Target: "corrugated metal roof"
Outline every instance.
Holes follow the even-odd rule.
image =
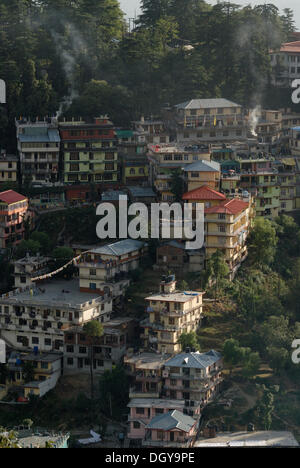
[[[168,360],[165,364],[166,367],[176,367],[193,368],[204,369],[218,361],[222,356],[220,353],[214,350],[210,350],[209,352],[203,353],[198,352],[184,353],[179,354]]]
[[[209,161],[201,160],[194,163],[188,164],[183,167],[183,170],[186,172],[190,171],[209,172],[220,172],[220,164],[214,161]]]
[[[20,134],[19,133],[18,138],[20,142],[42,142],[40,143],[49,142],[61,142],[60,138],[59,131],[55,129],[49,129],[41,127],[42,128],[34,128],[30,127],[29,129],[24,129],[27,130],[25,134]]]
[[[217,98],[213,99],[193,99],[177,105],[175,106],[179,109],[190,109],[211,108],[235,107],[241,107],[240,105],[226,99],[222,98]]]
[[[120,256],[141,249],[145,244],[145,242],[135,240],[131,239],[127,239],[111,244],[105,245],[101,247],[90,250],[91,253],[94,253],[113,256]]]
[[[187,433],[190,432],[191,428],[196,424],[196,421],[191,417],[182,413],[178,409],[170,412],[154,417],[146,427],[150,429],[171,430],[176,428],[183,431]]]
[[[150,187],[146,187],[130,186],[128,189],[132,196],[135,197],[156,197],[156,195],[154,191]]]
[[[208,186],[205,185],[185,193],[182,197],[183,200],[225,200],[226,198],[227,197],[223,194],[215,190]]]

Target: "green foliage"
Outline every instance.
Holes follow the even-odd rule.
[[[95,319],[84,324],[83,329],[84,333],[89,337],[93,338],[100,337],[103,335],[103,325]]]
[[[126,410],[126,406],[128,402],[129,384],[128,378],[123,367],[117,366],[111,371],[106,371],[101,375],[99,383],[100,397],[100,404],[102,412],[107,416],[115,418],[120,420],[122,415]]]
[[[63,111],[70,115],[95,117],[96,114],[108,112],[116,123],[133,120],[142,113],[156,114],[166,102],[173,104],[192,98],[223,96],[248,106],[258,98],[273,106],[277,94],[270,84],[270,66],[269,49],[275,49],[283,42],[289,39],[294,28],[293,12],[286,8],[280,16],[279,10],[271,4],[244,7],[226,2],[212,5],[203,0],[143,0],[142,13],[133,31],[129,33],[117,0],[43,0],[36,2],[24,0],[0,0],[0,45],[1,77],[7,82],[7,107],[0,110],[0,139],[9,149],[14,150],[14,116],[39,116],[54,115],[67,96],[71,96],[73,101],[71,108],[63,105]]]
[[[181,346],[182,352],[185,352],[186,348],[195,349],[196,351],[200,351],[200,346],[198,340],[197,334],[194,332],[190,332],[186,333],[181,333],[180,338],[179,336],[178,342]]]
[[[17,438],[15,433],[12,431],[7,432],[5,429],[0,427],[0,448],[20,448],[18,444]]]
[[[275,227],[272,222],[267,219],[259,217],[255,219],[255,223],[254,227],[251,232],[248,240],[249,244],[248,246],[250,258],[252,263],[260,265],[264,264],[269,265],[273,262],[275,254],[275,250],[277,242],[276,231]]]
[[[16,258],[20,259],[25,257],[27,253],[31,256],[36,256],[39,251],[40,253],[41,249],[41,245],[38,241],[29,239],[28,241],[24,240],[17,246],[15,256],[16,254]]]
[[[234,366],[241,365],[242,367],[242,376],[247,379],[253,378],[257,372],[259,368],[261,362],[260,357],[258,352],[253,352],[250,348],[246,347],[241,347],[238,341],[232,338],[226,340],[223,347],[223,353],[224,361],[228,364],[231,370]]]

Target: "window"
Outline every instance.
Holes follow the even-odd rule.
[[[37,337],[32,337],[32,344],[39,344],[39,338]]]
[[[136,413],[142,415],[144,414],[144,408],[136,408]]]
[[[85,347],[79,347],[79,353],[82,354],[86,354],[87,350],[87,348]]]
[[[90,274],[91,276],[95,276],[96,274],[96,269],[90,269]]]
[[[45,342],[44,340],[45,346],[51,346],[51,339],[47,338],[45,338]]]
[[[74,361],[73,358],[68,358],[67,361],[67,365],[71,365],[69,366],[73,365]]]
[[[41,364],[41,368],[44,369],[48,369],[48,363],[46,362],[42,362]]]
[[[67,345],[66,348],[67,353],[73,353],[74,351],[74,346],[70,345]]]
[[[139,429],[140,427],[140,423],[136,421],[134,421],[133,424],[134,429]]]
[[[79,153],[77,152],[75,153],[70,153],[70,160],[73,161],[79,161]]]
[[[226,217],[225,213],[219,213],[218,215],[218,219],[222,219],[222,220],[226,219]]]

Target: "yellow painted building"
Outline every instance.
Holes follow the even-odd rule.
[[[247,255],[247,249],[246,240],[248,236],[254,214],[253,206],[251,196],[247,199],[234,198],[229,200],[225,200],[218,205],[205,209],[205,238],[206,260],[217,250],[221,250],[224,254],[232,276]]]
[[[17,183],[18,159],[17,156],[11,155],[6,154],[5,152],[1,152],[0,157],[0,184],[3,183]]]
[[[218,190],[220,185],[221,171],[219,163],[212,161],[208,161],[200,160],[200,161],[187,165],[183,169],[184,173],[188,191],[191,191],[200,187],[206,185],[214,189]]]

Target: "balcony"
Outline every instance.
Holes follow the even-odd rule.
[[[159,398],[160,396],[160,392],[158,391],[148,390],[150,391],[144,392],[143,393],[142,389],[134,387],[131,387],[129,391],[129,398]]]

